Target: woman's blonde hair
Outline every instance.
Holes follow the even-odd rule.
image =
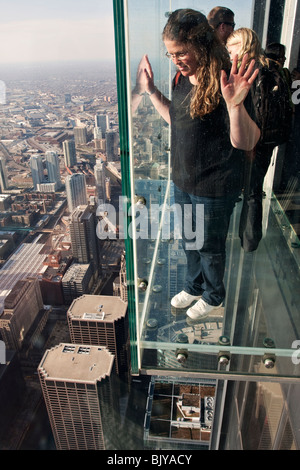
[[[192,118],[200,117],[201,118],[210,113],[218,106],[221,97],[220,84],[221,69],[229,70],[230,66],[228,55],[225,48],[217,37],[214,31],[209,25],[205,15],[197,11],[190,9],[181,9],[175,11],[171,14],[163,32],[163,40],[167,40],[176,41],[186,45],[188,49],[191,49],[195,55],[198,65],[196,76],[198,84],[195,86],[190,106],[190,114]]]
[[[265,55],[263,50],[259,39],[255,31],[251,29],[247,28],[239,28],[231,33],[227,40],[226,45],[233,45],[238,43],[242,44],[238,53],[238,61],[239,63],[247,52],[248,58],[247,63],[249,64],[252,59],[254,59],[262,65],[267,67],[268,63],[268,60]]]

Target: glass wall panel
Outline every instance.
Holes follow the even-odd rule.
[[[227,239],[227,254],[225,275],[226,297],[224,304],[203,322],[194,325],[187,319],[186,312],[173,309],[170,304],[171,298],[183,288],[186,271],[186,260],[178,230],[178,221],[174,213],[174,198],[170,157],[170,128],[153,108],[149,95],[139,96],[137,105],[135,89],[139,61],[146,53],[152,65],[156,85],[167,97],[171,96],[171,82],[175,73],[172,63],[166,59],[161,35],[169,11],[186,7],[199,9],[199,2],[156,1],[146,2],[129,0],[124,3],[125,44],[126,60],[123,71],[127,80],[127,92],[124,98],[128,105],[128,129],[129,155],[127,179],[130,183],[127,196],[131,203],[128,230],[132,252],[127,256],[128,272],[133,277],[129,280],[134,298],[131,311],[131,321],[135,328],[132,346],[137,355],[136,372],[141,369],[146,373],[171,371],[179,375],[183,372],[217,374],[239,374],[247,376],[270,376],[276,378],[299,378],[300,372],[297,349],[300,343],[299,287],[299,242],[298,235],[286,209],[273,190],[274,165],[277,169],[278,152],[276,148],[265,183],[265,196],[263,202],[263,239],[255,252],[247,253],[242,249],[239,234],[239,226],[243,200],[243,193],[234,210]],[[252,18],[252,4],[248,5],[248,18]],[[286,21],[291,21],[283,14],[283,29]]]

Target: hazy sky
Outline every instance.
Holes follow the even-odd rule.
[[[58,60],[107,59],[114,59],[114,45],[113,12],[112,0],[0,0],[0,63],[13,62],[34,62]]]
[[[167,20],[166,15],[169,10],[168,6],[171,5],[171,9],[175,10],[179,8],[192,8],[198,10],[207,15],[212,8],[220,4],[229,7],[235,14],[236,29],[242,26],[249,27],[251,23],[252,13],[252,0],[227,0],[223,3],[216,0],[133,0],[129,0],[128,4],[129,14],[129,31],[130,49],[133,71],[136,64],[145,53],[147,53],[153,66],[158,53],[160,58],[164,58],[165,50],[162,39],[162,31]]]
[[[0,0],[0,63],[37,62],[75,60],[114,60],[114,51],[113,0]],[[237,26],[248,26],[250,21],[251,1],[247,0],[226,0],[225,5],[235,10]],[[173,1],[174,7],[189,7],[196,8],[206,13],[218,3],[210,0],[186,1]],[[129,0],[129,4],[143,6],[145,16],[154,10],[153,5],[169,4],[169,1],[145,0]]]

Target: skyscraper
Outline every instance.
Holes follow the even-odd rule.
[[[9,185],[8,180],[6,168],[6,161],[4,157],[0,157],[0,187],[1,191],[3,191],[7,189]]]
[[[111,162],[116,160],[118,155],[118,147],[117,132],[113,130],[108,130],[106,133],[106,150],[107,162]]]
[[[129,363],[130,354],[129,351],[129,331],[127,309],[127,302],[124,302],[120,297],[100,295],[83,295],[73,301],[67,313],[71,342],[74,343],[81,343],[104,346],[115,356],[116,362],[116,372],[123,378],[128,381],[130,368]]]
[[[57,450],[108,450],[117,448],[117,435],[114,417],[118,410],[118,398],[116,394],[118,389],[115,385],[116,376],[114,362],[114,356],[105,348],[97,346],[78,345],[62,343],[46,351],[38,368],[38,372],[45,402]]]
[[[76,298],[90,291],[90,287],[93,282],[93,275],[91,263],[85,264],[73,263],[69,268],[65,274],[62,280],[63,295],[65,304],[69,304]]]
[[[97,114],[95,117],[95,126],[96,128],[100,128],[102,133],[102,136],[105,136],[106,133],[109,128],[109,119],[108,115],[104,114]]]
[[[88,205],[80,205],[74,209],[71,215],[70,230],[73,257],[80,263],[85,264],[91,263],[95,274],[98,268],[98,257],[95,214],[89,210]]]
[[[87,201],[86,182],[84,174],[77,173],[67,176],[65,182],[67,198],[68,206],[70,212],[73,212],[76,207],[80,205],[86,205]]]
[[[38,186],[44,179],[44,171],[43,167],[42,156],[38,155],[33,155],[30,159],[30,165],[31,173],[34,189],[37,190]]]
[[[46,165],[48,176],[48,182],[51,183],[55,183],[56,187],[58,190],[61,186],[60,170],[59,163],[59,159],[57,153],[53,151],[47,151],[45,155],[46,161]]]
[[[99,203],[104,203],[106,199],[105,178],[105,166],[104,162],[100,159],[96,159],[96,164],[94,168],[94,173],[96,184],[97,192],[97,196]]]
[[[87,128],[84,126],[81,127],[77,126],[79,127],[74,127],[74,132],[75,144],[78,145],[83,145],[87,143]]]
[[[63,142],[63,146],[64,156],[65,166],[70,167],[76,165],[77,161],[76,154],[75,141],[73,140],[68,140]]]

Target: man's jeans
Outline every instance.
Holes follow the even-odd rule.
[[[174,185],[174,190],[175,202],[181,209],[181,221],[183,245],[187,259],[187,275],[184,290],[192,295],[202,295],[202,298],[209,304],[215,306],[220,305],[223,301],[225,297],[225,289],[223,279],[224,278],[226,255],[225,251],[226,241],[231,215],[237,200],[238,194],[228,196],[220,198],[211,198],[195,196],[182,191]],[[185,224],[191,224],[192,221],[192,231],[195,232],[196,247],[192,248],[191,240],[186,238],[184,231]],[[188,212],[191,214],[192,220],[186,220]],[[196,210],[197,205],[201,205],[202,210]],[[191,210],[189,211],[184,205],[188,205]],[[201,240],[201,244],[199,247],[199,240]]]

